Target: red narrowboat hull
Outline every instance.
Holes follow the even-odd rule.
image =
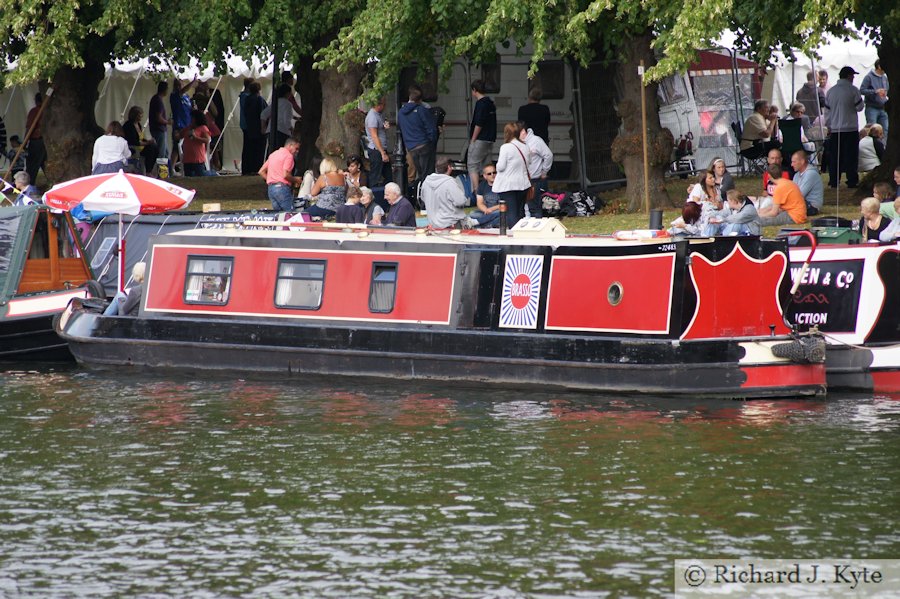
[[[787,258],[784,244],[756,239],[724,239],[692,245],[687,242],[621,243],[580,237],[555,240],[503,238],[495,235],[416,235],[402,232],[369,234],[338,232],[180,232],[152,239],[148,273],[139,317],[108,317],[73,307],[58,326],[79,362],[96,367],[132,367],[287,376],[305,374],[455,381],[478,384],[521,385],[611,392],[742,398],[810,396],[824,393],[824,364],[777,356],[779,347],[793,344],[780,312],[787,295]]]

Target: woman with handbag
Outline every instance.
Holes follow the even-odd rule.
[[[491,190],[496,193],[506,202],[507,212],[507,224],[510,229],[524,216],[524,210],[529,190],[534,194],[528,170],[529,148],[519,137],[521,126],[516,122],[509,122],[504,127],[504,143],[500,149],[496,166],[497,174]]]

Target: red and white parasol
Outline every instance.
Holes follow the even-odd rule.
[[[53,208],[69,211],[81,204],[84,210],[119,214],[118,256],[119,260],[119,291],[123,290],[125,259],[125,245],[122,233],[122,214],[134,215],[159,213],[187,208],[196,192],[179,187],[166,181],[120,171],[118,173],[94,175],[79,178],[55,185],[43,195],[44,203]]]
[[[81,203],[84,210],[134,215],[159,213],[186,208],[194,197],[195,191],[181,188],[166,181],[120,171],[118,173],[93,175],[76,179],[55,185],[43,195],[44,203],[53,208],[64,210],[70,210]]]

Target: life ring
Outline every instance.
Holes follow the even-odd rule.
[[[627,241],[637,241],[641,240],[672,237],[666,229],[657,230],[647,229],[637,229],[635,230],[627,230],[617,231],[612,235],[616,240]]]

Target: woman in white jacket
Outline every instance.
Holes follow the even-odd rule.
[[[519,139],[526,143],[530,151],[528,169],[534,197],[527,204],[529,216],[538,218],[542,216],[542,195],[547,189],[547,177],[553,163],[553,156],[552,152],[542,138],[534,133],[532,129],[526,129],[523,122],[519,121],[520,129]]]
[[[526,191],[531,187],[528,168],[530,152],[528,146],[518,138],[522,127],[517,122],[509,122],[504,127],[504,143],[500,149],[496,166],[497,175],[492,187],[492,191],[498,194],[501,200],[506,201],[507,211],[507,224],[511,229],[524,215]]]

